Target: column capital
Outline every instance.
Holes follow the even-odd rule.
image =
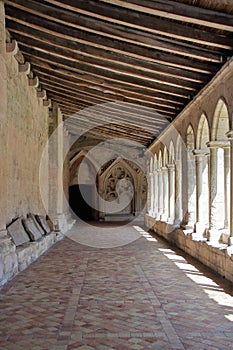
[[[210,141],[206,143],[207,147],[211,149],[212,148],[225,148],[230,146],[230,144],[228,140],[217,140],[213,141]]]
[[[194,156],[197,157],[204,157],[208,155],[209,155],[210,151],[209,148],[204,148],[200,149],[194,149],[193,152]]]
[[[229,130],[226,134],[226,135],[229,140],[229,141],[233,140],[233,130]]]
[[[169,170],[174,170],[175,168],[175,164],[173,163],[169,163],[171,164],[167,164],[168,171]]]

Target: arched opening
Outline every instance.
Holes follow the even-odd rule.
[[[222,98],[220,98],[215,109],[211,133],[212,140],[209,144],[210,152],[210,217],[209,241],[219,242],[221,238],[222,234],[228,233],[229,227],[229,222],[230,200],[229,196],[230,190],[230,145],[226,135],[229,130],[229,116],[226,104]]]
[[[95,189],[96,183],[95,168],[91,161],[83,154],[79,154],[81,155],[72,163],[70,170],[69,198],[69,202],[70,208],[73,214],[77,217],[85,221],[97,220],[99,216],[98,211],[98,207],[96,206]]]
[[[197,190],[196,205],[197,220],[195,226],[195,230],[196,234],[192,238],[198,239],[202,239],[209,222],[209,150],[207,146],[209,139],[209,127],[206,115],[203,113],[200,118],[197,131],[197,135],[196,142],[197,146],[195,151],[196,169],[196,186]]]
[[[145,211],[147,196],[146,197],[147,189],[147,182],[146,177],[138,165],[130,161],[119,157],[109,164],[102,166],[103,170],[98,171],[98,184],[100,216],[99,215],[100,220],[109,221],[126,221],[133,220]]]

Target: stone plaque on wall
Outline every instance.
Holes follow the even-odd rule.
[[[23,219],[23,224],[29,236],[32,241],[36,241],[40,239],[42,237],[41,233],[35,224],[33,219],[30,216],[29,218]]]
[[[43,229],[36,219],[35,214],[34,216],[31,212],[29,215],[28,213],[28,218],[31,218],[34,222],[34,223],[41,235],[42,237],[45,233]]]
[[[36,218],[38,222],[41,226],[45,233],[45,234],[49,234],[51,231],[49,226],[45,218],[41,215],[36,215]]]
[[[19,246],[30,241],[30,239],[23,226],[22,221],[23,217],[21,217],[19,218],[7,227],[7,230],[13,241],[16,246]]]

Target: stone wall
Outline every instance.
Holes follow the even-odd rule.
[[[202,263],[218,273],[218,274],[232,282],[233,282],[233,246],[229,246],[225,244],[220,244],[217,246],[213,246],[207,241],[197,241],[193,240],[192,234],[186,232],[180,228],[176,228],[169,224],[164,222],[158,221],[146,214],[145,218],[145,222],[146,226],[164,238],[168,241],[198,260],[202,262]]]
[[[149,180],[149,190],[148,213],[145,217],[146,225],[163,237],[229,280],[233,282],[233,168],[233,140],[232,136],[233,94],[232,86],[233,82],[233,59],[230,59],[210,82],[184,109],[178,116],[149,148],[152,155],[150,159],[152,166],[148,168]],[[170,222],[168,215],[163,216],[170,208],[167,203],[171,204],[171,198],[174,216]],[[169,179],[169,171],[172,164],[173,168],[173,177]],[[171,197],[170,192],[175,194]]]
[[[39,214],[45,216],[49,205],[49,153],[46,147],[49,134],[49,111],[50,103],[47,99],[45,91],[41,91],[38,78],[33,75],[29,63],[23,62],[24,58],[18,49],[17,43],[8,37],[6,40],[4,6],[3,1],[0,0],[0,122],[0,196],[0,287],[16,274],[25,268],[64,235],[58,232],[52,232],[49,236],[45,236],[38,241],[28,243],[17,248],[12,241],[6,229],[9,224],[20,216],[26,217],[30,213]],[[41,167],[42,154],[43,155],[43,163]]]
[[[2,218],[7,225],[12,219],[21,215],[25,215],[29,212],[38,213],[44,213],[44,207],[41,198],[40,191],[39,170],[41,157],[47,141],[48,135],[48,108],[43,106],[43,100],[38,98],[36,88],[29,86],[27,75],[19,73],[19,66],[14,56],[9,54],[6,60],[7,84],[7,97],[6,116],[0,132],[6,137],[6,143],[4,146],[4,151],[1,155],[1,163],[5,169],[4,175],[5,179],[4,181],[7,191],[7,197],[5,202],[1,202],[1,206],[5,206],[6,210],[5,218]],[[42,187],[48,191],[48,178],[44,177]]]

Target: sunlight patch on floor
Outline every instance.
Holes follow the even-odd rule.
[[[149,241],[157,242],[158,241],[147,232],[144,230],[139,226],[133,226],[135,230],[136,230],[145,238]]]
[[[203,275],[203,273],[194,266],[188,263],[183,257],[178,255],[172,249],[168,249],[158,248],[168,259],[172,260],[177,267],[185,273],[185,275],[202,288],[205,293],[207,294],[210,299],[212,299],[220,305],[229,307],[233,308],[233,297],[228,294],[215,282],[209,277]],[[233,321],[233,314],[224,315],[229,321]]]

